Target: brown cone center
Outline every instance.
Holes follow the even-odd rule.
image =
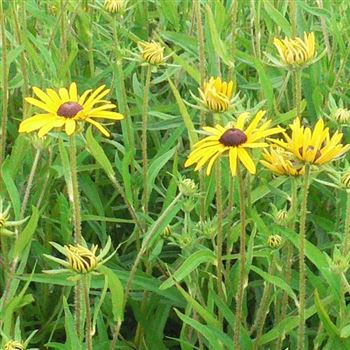
[[[68,118],[72,118],[72,117],[76,116],[77,113],[83,109],[83,108],[79,103],[70,101],[62,104],[57,111],[57,115]]]
[[[238,129],[232,128],[224,132],[221,137],[220,136],[219,142],[226,146],[238,146],[246,142],[247,141],[247,137],[244,132]]]
[[[312,146],[308,146],[305,151],[305,153],[314,151],[314,147]],[[315,159],[313,160],[317,160],[321,155],[321,154],[320,150],[317,150],[315,155]],[[299,150],[300,155],[304,156],[303,155],[303,147],[300,147]]]

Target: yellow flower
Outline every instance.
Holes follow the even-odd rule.
[[[110,133],[98,122],[93,119],[105,119],[120,120],[124,118],[121,114],[111,111],[109,111],[117,106],[103,99],[109,93],[110,89],[105,89],[105,84],[94,90],[87,90],[79,97],[76,84],[72,83],[68,89],[64,88],[60,88],[57,92],[52,89],[47,89],[46,93],[37,87],[33,87],[33,91],[39,99],[29,97],[25,98],[27,102],[45,111],[45,113],[36,115],[21,122],[18,132],[24,132],[29,133],[39,129],[38,136],[42,137],[55,128],[64,129],[67,135],[72,135],[77,129],[77,125],[79,121],[85,121],[97,127],[105,136],[109,137]]]
[[[282,242],[282,237],[276,234],[277,235],[272,235],[268,236],[267,243],[271,248],[276,248],[280,247],[280,246]]]
[[[233,92],[234,85],[233,81],[228,82],[222,81],[220,77],[215,78],[211,76],[209,82],[204,83],[204,87],[203,90],[199,88],[199,93],[201,97],[200,102],[208,109],[213,112],[224,112],[228,110],[230,106]]]
[[[260,161],[264,166],[271,170],[275,173],[279,175],[296,176],[304,174],[304,168],[302,165],[298,165],[293,162],[293,156],[289,153],[286,152],[283,148],[277,147],[270,147],[270,151],[264,150],[263,157],[265,159]]]
[[[111,13],[119,13],[123,11],[125,9],[126,5],[126,1],[124,0],[105,0],[104,6],[105,10]]]
[[[185,168],[197,163],[195,170],[200,170],[207,162],[207,175],[209,175],[215,161],[224,154],[228,154],[231,172],[234,177],[236,174],[238,160],[242,163],[251,174],[255,174],[256,170],[256,165],[247,151],[248,148],[255,148],[268,147],[266,142],[257,142],[265,137],[284,131],[280,127],[270,128],[271,121],[264,122],[259,128],[258,125],[260,121],[266,113],[265,111],[259,111],[248,127],[244,130],[244,124],[248,114],[244,113],[239,116],[234,127],[224,127],[217,125],[214,127],[204,127],[203,129],[211,135],[196,143],[185,164]]]
[[[343,124],[350,123],[350,111],[344,108],[339,108],[335,110],[332,116],[338,123]]]
[[[344,173],[342,177],[341,178],[341,183],[345,188],[350,189],[350,171],[349,171],[345,173]]]
[[[96,244],[92,246],[91,250],[78,244],[79,245],[73,246],[74,245],[64,246],[66,251],[69,265],[71,269],[78,273],[86,273],[91,271],[95,269],[98,263],[96,255],[97,248]]]
[[[343,134],[336,131],[332,137],[330,137],[328,128],[325,128],[324,123],[322,118],[319,119],[315,126],[313,131],[308,127],[302,126],[299,118],[296,118],[290,126],[292,133],[291,137],[284,133],[285,141],[279,140],[271,140],[288,151],[294,154],[294,156],[304,163],[309,163],[317,165],[321,165],[331,161],[342,155],[349,150],[350,145],[342,145],[340,142],[342,138]]]
[[[157,65],[163,63],[164,59],[164,47],[163,47],[158,43],[154,41],[149,42],[145,42],[139,41],[138,44],[141,54],[142,59],[150,64]]]
[[[4,350],[24,350],[25,348],[25,346],[21,343],[17,341],[11,340],[5,344]]]
[[[286,38],[282,40],[275,38],[274,43],[284,64],[290,66],[296,67],[305,65],[311,61],[315,56],[316,53],[315,48],[315,36],[313,32],[308,34],[304,32],[304,40],[298,37],[294,39],[290,38]]]

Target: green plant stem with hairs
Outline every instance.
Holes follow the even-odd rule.
[[[144,213],[147,215],[148,211],[148,164],[147,139],[148,131],[147,133],[148,125],[148,109],[149,93],[151,78],[152,71],[152,67],[149,63],[147,66],[146,78],[144,88],[143,102],[142,113],[142,136],[141,140],[142,144],[142,153],[143,175],[143,196],[142,200],[143,208]]]
[[[70,164],[72,187],[72,194],[70,195],[70,199],[72,206],[73,211],[74,233],[74,244],[81,244],[81,216],[80,197],[78,181],[77,170],[77,158],[76,141],[76,137],[74,133],[69,139],[70,143],[69,151],[70,159]],[[75,313],[76,331],[79,339],[80,339],[81,319],[81,281],[77,281],[77,284],[75,288]]]
[[[297,195],[298,189],[297,178],[291,178],[291,193],[290,208],[289,212],[288,217],[287,227],[294,231],[295,226],[298,204],[298,199]],[[293,259],[294,247],[292,243],[288,241],[286,244],[286,258],[285,279],[286,283],[290,283],[292,275],[292,269]],[[277,322],[284,320],[287,314],[288,302],[289,297],[287,292],[284,292],[282,297],[281,304],[281,310],[277,318]],[[280,350],[281,349],[284,337],[284,331],[277,340],[276,345],[276,350]]]
[[[298,350],[304,350],[305,334],[305,260],[305,232],[307,212],[307,201],[310,182],[310,164],[306,163],[305,166],[304,180],[302,190],[302,195],[300,211],[300,215],[299,238],[300,242],[299,253],[299,318],[298,341]]]
[[[302,100],[301,91],[301,69],[296,69],[295,72],[294,80],[295,86],[295,101],[297,117],[301,117],[301,98]]]
[[[1,64],[2,68],[2,110],[1,133],[0,156],[0,171],[3,164],[5,157],[7,134],[8,107],[8,75],[7,52],[6,25],[5,24],[5,15],[3,9],[3,1],[1,0],[0,3],[0,20],[1,34],[2,56],[2,60]],[[2,190],[3,182],[0,178],[0,193]],[[0,174],[1,177],[1,171]]]
[[[197,28],[197,38],[198,46],[199,62],[200,80],[200,84],[202,89],[204,88],[205,76],[206,75],[205,70],[205,47],[203,30],[202,21],[200,1],[196,0],[193,3],[194,10],[196,18]],[[200,170],[199,183],[200,193],[205,193],[205,174],[203,170]],[[201,220],[205,220],[205,197],[202,195],[200,198],[200,216]],[[201,110],[200,113],[200,125],[201,127],[205,126],[205,112]]]
[[[88,273],[83,276],[83,282],[82,280],[83,286],[84,296],[86,315],[86,338],[87,350],[93,350],[92,337],[92,332],[91,315],[91,311],[89,295],[89,286],[90,282]]]
[[[239,281],[236,299],[235,328],[234,326],[234,350],[240,350],[240,335],[242,319],[243,299],[244,295],[245,279],[246,247],[246,216],[245,199],[244,182],[243,175],[241,171],[239,163],[237,165],[237,175],[239,186],[239,194],[240,216],[241,221],[240,224],[240,250],[239,255],[240,259],[239,264]]]
[[[125,308],[133,282],[135,278],[137,270],[142,258],[146,252],[149,244],[152,239],[157,232],[161,225],[164,220],[167,216],[173,209],[182,197],[182,193],[179,193],[164,211],[160,216],[149,232],[145,236],[140,249],[137,255],[133,265],[130,272],[129,277],[126,283],[124,294],[124,308]],[[116,342],[119,336],[120,330],[122,323],[120,320],[115,326],[113,330],[113,339],[110,345],[109,349],[114,350]]]
[[[350,190],[347,190],[346,203],[345,223],[344,230],[344,237],[342,253],[344,257],[349,253],[350,237]]]

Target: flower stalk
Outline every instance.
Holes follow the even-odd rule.
[[[350,239],[350,190],[347,190],[346,208],[345,221],[344,233],[343,250],[343,255],[344,257],[348,255],[349,251]]]
[[[92,342],[92,337],[91,310],[89,296],[89,275],[85,274],[83,278],[83,283],[84,297],[86,313],[86,336],[87,350],[91,350],[93,349]]]
[[[240,258],[239,265],[239,283],[236,298],[235,328],[234,329],[234,348],[238,350],[240,349],[240,335],[242,319],[243,299],[244,295],[245,279],[246,248],[246,212],[244,196],[245,193],[244,188],[244,181],[242,172],[238,163],[237,168],[237,175],[239,186],[239,194],[240,216],[241,221],[240,230],[240,250],[239,254]]]
[[[147,139],[148,117],[148,110],[149,92],[151,79],[152,67],[149,63],[147,67],[146,77],[144,89],[143,103],[142,114],[142,152],[143,174],[143,209],[145,214],[149,213],[148,212],[148,166],[147,143]]]
[[[301,97],[302,99],[301,92],[301,69],[297,68],[295,71],[295,80],[294,78],[295,84],[295,103],[296,107],[297,117],[301,117]]]
[[[306,163],[305,166],[304,180],[302,190],[302,197],[300,211],[300,218],[299,237],[300,241],[299,254],[299,319],[298,342],[297,350],[304,350],[305,334],[305,260],[305,231],[307,212],[307,201],[310,182],[310,164]]]

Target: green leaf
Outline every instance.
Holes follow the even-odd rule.
[[[98,270],[105,275],[108,280],[108,286],[110,291],[113,308],[112,310],[114,317],[114,321],[122,321],[124,316],[124,291],[123,286],[117,274],[105,266],[100,266]]]
[[[107,157],[103,149],[95,139],[92,133],[92,129],[90,125],[86,133],[86,139],[89,152],[90,152],[97,162],[103,169],[106,173],[108,177],[114,177],[114,171],[111,163]]]
[[[13,258],[18,258],[22,255],[21,254],[27,245],[31,240],[34,233],[36,229],[39,217],[39,213],[37,209],[38,208],[32,207],[32,215],[28,223],[24,229],[18,237],[15,243],[12,254]]]
[[[264,7],[270,18],[282,29],[286,36],[291,36],[291,28],[290,24],[286,18],[282,16],[282,14],[273,6],[269,0],[263,0]]]
[[[185,105],[179,92],[174,84],[171,80],[170,77],[168,80],[171,88],[176,100],[182,117],[185,125],[187,129],[188,134],[191,146],[191,147],[198,141],[198,137],[195,131],[194,125]]]
[[[2,180],[4,183],[7,191],[11,200],[12,206],[15,214],[15,218],[18,219],[20,214],[20,197],[14,181],[11,172],[9,161],[10,160],[6,159],[3,164],[1,170]]]
[[[164,281],[160,287],[161,290],[164,290],[173,286],[175,282],[179,282],[187,276],[193,271],[201,264],[205,262],[205,263],[209,263],[213,264],[216,260],[216,256],[211,250],[207,249],[203,249],[198,251],[194,253],[185,260],[178,270],[176,270],[165,282]]]
[[[63,307],[65,315],[65,325],[66,341],[66,345],[71,349],[81,350],[82,349],[81,344],[78,337],[76,333],[76,329],[74,319],[72,313],[70,312],[66,297],[64,295],[63,297]]]

